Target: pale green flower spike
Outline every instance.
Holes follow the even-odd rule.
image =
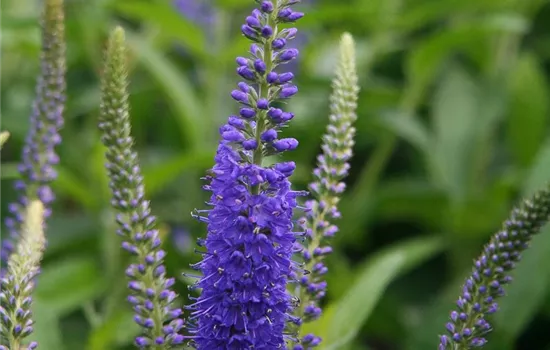
[[[299,296],[301,303],[296,315],[301,318],[303,322],[313,321],[320,317],[322,311],[318,304],[326,292],[326,282],[323,277],[328,271],[327,267],[323,264],[324,257],[331,253],[333,249],[325,242],[339,230],[331,221],[341,217],[337,205],[346,186],[342,181],[347,175],[350,166],[348,162],[352,155],[352,149],[354,144],[355,130],[353,124],[357,118],[356,113],[358,93],[359,91],[355,60],[355,50],[353,38],[348,32],[341,36],[340,47],[340,55],[333,82],[333,92],[330,99],[330,117],[326,132],[323,137],[322,152],[318,157],[318,166],[313,172],[315,179],[309,186],[313,198],[305,203],[308,210],[303,222],[308,241],[304,245],[302,256],[305,263],[305,271],[310,272],[303,274],[299,280],[300,284]],[[295,350],[312,348],[320,344],[321,339],[315,335],[301,333],[300,343],[293,348]]]
[[[129,252],[133,257],[131,265],[126,269],[126,274],[130,281],[128,285],[130,292],[127,299],[135,312],[134,321],[142,327],[142,334],[135,339],[135,344],[141,349],[152,349],[159,350],[180,348],[185,338],[178,333],[182,328],[184,323],[179,317],[183,312],[180,308],[173,305],[177,295],[171,288],[175,282],[175,278],[168,278],[164,264],[165,252],[160,248],[161,242],[149,202],[146,198],[142,175],[138,160],[138,154],[133,148],[127,91],[128,79],[126,64],[127,53],[124,30],[118,27],[111,33],[105,58],[100,109],[99,128],[102,132],[102,141],[105,146],[106,165],[112,197],[111,203],[115,210],[118,227],[117,233],[123,238],[122,248]]]
[[[9,132],[5,131],[1,132],[0,133],[0,149],[1,149],[8,139],[10,135]]]
[[[43,228],[44,218],[44,207],[41,201],[33,200],[26,208],[25,219],[23,223],[20,240],[14,253],[9,259],[7,274],[1,281],[2,291],[0,295],[0,317],[2,317],[2,336],[0,349],[34,349],[38,346],[36,342],[31,342],[27,345],[23,345],[23,339],[33,332],[33,323],[31,309],[33,291],[36,277],[40,271],[40,264],[45,246],[45,237]]]

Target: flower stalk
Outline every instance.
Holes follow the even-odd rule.
[[[497,299],[505,295],[504,286],[512,282],[511,272],[520,260],[522,252],[527,249],[532,238],[550,220],[550,188],[548,187],[532,195],[531,199],[523,201],[519,206],[513,209],[509,218],[503,225],[500,231],[494,234],[478,259],[474,261],[472,273],[466,280],[461,294],[456,303],[457,309],[450,313],[450,321],[445,325],[449,334],[440,336],[439,350],[466,350],[483,347],[487,342],[486,335],[493,329],[486,318],[498,311]]]
[[[356,109],[359,88],[355,62],[355,51],[353,39],[350,34],[346,33],[341,36],[340,47],[340,56],[333,84],[333,92],[331,96],[330,115],[326,133],[323,137],[322,152],[318,157],[318,165],[314,172],[315,180],[309,187],[314,199],[306,202],[306,216],[303,220],[307,241],[301,252],[302,258],[305,263],[304,273],[299,277],[298,293],[301,303],[295,314],[306,322],[314,321],[320,317],[322,311],[318,303],[325,296],[327,284],[323,277],[328,272],[328,268],[323,264],[323,259],[332,252],[332,248],[326,243],[338,230],[337,226],[330,222],[341,217],[337,205],[346,185],[341,181],[347,176],[354,143],[355,129],[353,125],[356,119]],[[304,334],[299,343],[294,343],[294,350],[309,349],[315,347],[321,343],[321,338],[312,334]]]
[[[24,346],[24,339],[33,332],[33,322],[31,309],[35,278],[40,273],[40,264],[45,246],[45,239],[43,227],[44,211],[44,205],[38,200],[32,200],[26,209],[24,222],[19,242],[15,251],[10,257],[6,274],[0,283],[1,287],[0,296],[0,318],[1,350],[18,350]],[[29,350],[35,349],[38,345],[34,340],[26,345]]]
[[[0,253],[0,264],[5,265],[19,238],[24,219],[25,208],[32,200],[39,199],[44,205],[44,215],[47,219],[51,214],[50,206],[55,197],[49,185],[57,176],[54,166],[59,163],[59,158],[54,149],[61,141],[59,130],[63,125],[64,121],[62,116],[65,102],[65,45],[63,0],[45,0],[42,16],[42,44],[40,61],[41,65],[40,73],[36,85],[36,97],[34,101],[30,118],[30,128],[25,140],[22,153],[22,162],[17,166],[22,179],[15,181],[15,188],[19,195],[18,200],[8,206],[10,214],[5,220],[8,236],[2,239],[2,247]]]
[[[112,205],[117,213],[116,220],[119,226],[117,233],[125,239],[121,246],[134,257],[134,261],[125,272],[130,281],[128,287],[132,293],[127,297],[135,312],[134,321],[142,327],[143,332],[134,342],[139,348],[160,350],[177,348],[183,344],[184,337],[178,333],[183,328],[182,309],[172,306],[177,296],[171,289],[175,282],[174,278],[168,278],[163,264],[165,253],[162,249],[158,231],[155,226],[155,218],[151,213],[150,204],[145,198],[143,179],[138,162],[138,154],[132,149],[133,139],[130,133],[131,129],[128,104],[125,36],[122,28],[118,27],[111,34],[107,48],[102,83],[101,108],[99,128],[102,132],[102,141],[106,147],[106,167],[110,181],[109,185],[112,193]]]
[[[259,8],[252,11],[241,28],[243,35],[253,42],[248,57],[237,57],[237,72],[243,79],[231,93],[231,97],[240,104],[239,114],[230,116],[226,124],[220,128],[221,139],[213,167],[204,188],[212,193],[209,203],[212,209],[196,211],[194,216],[207,224],[208,236],[199,242],[204,260],[192,266],[203,274],[194,287],[202,289],[200,296],[188,308],[191,312],[191,332],[194,346],[200,350],[225,348],[246,349],[250,348],[265,349],[285,348],[290,335],[285,333],[286,322],[300,323],[300,319],[291,315],[292,297],[286,290],[287,284],[297,266],[292,260],[293,246],[299,233],[294,232],[293,210],[297,207],[296,198],[304,193],[292,191],[289,179],[295,168],[294,162],[277,163],[267,167],[263,165],[263,158],[296,149],[298,142],[292,138],[278,138],[281,130],[295,115],[279,108],[282,102],[296,94],[298,90],[292,83],[293,74],[280,70],[298,56],[298,50],[286,47],[288,42],[294,38],[297,32],[295,28],[281,29],[280,24],[294,22],[302,17],[302,13],[293,11],[291,7],[298,0],[279,0],[275,2],[258,0]]]

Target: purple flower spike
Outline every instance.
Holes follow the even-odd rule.
[[[298,89],[292,85],[281,86],[279,77],[283,76],[284,83],[292,81],[292,74],[275,72],[281,61],[281,51],[290,39],[287,31],[277,27],[282,21],[276,14],[289,7],[287,1],[280,0],[275,2],[265,1],[247,19],[242,33],[254,42],[250,49],[250,57],[237,59],[238,74],[249,81],[248,89],[235,90],[231,96],[241,104],[239,116],[230,116],[227,124],[219,129],[222,136],[215,159],[215,165],[207,179],[210,183],[204,187],[211,192],[210,210],[197,211],[195,218],[207,223],[208,236],[200,242],[203,260],[192,267],[203,273],[196,285],[203,292],[190,307],[192,316],[194,345],[198,350],[223,349],[285,349],[287,341],[295,338],[286,331],[287,323],[300,324],[301,319],[291,315],[292,298],[287,289],[287,283],[298,271],[291,259],[297,234],[294,230],[293,212],[297,205],[297,197],[305,193],[292,191],[288,177],[294,172],[295,164],[291,162],[263,166],[263,157],[296,148],[299,143],[293,138],[277,140],[277,133],[294,115],[270,106],[294,95]],[[294,49],[284,56],[290,59],[297,57],[298,51]]]
[[[9,215],[5,221],[8,234],[2,237],[0,255],[0,340],[2,349],[37,349],[38,343],[25,339],[33,332],[32,295],[37,277],[40,272],[40,263],[46,243],[44,232],[46,226],[44,220],[51,215],[51,205],[55,196],[48,184],[56,178],[54,167],[59,161],[54,148],[62,141],[58,131],[64,125],[63,114],[65,102],[65,34],[63,0],[44,0],[41,18],[41,38],[40,73],[36,85],[36,96],[33,102],[29,129],[23,146],[21,163],[18,168],[22,179],[15,182],[15,189],[18,194],[18,201],[9,205]]]
[[[4,268],[14,247],[14,242],[18,241],[26,205],[34,199],[41,199],[45,207],[45,217],[49,216],[51,212],[50,206],[55,197],[49,185],[57,176],[54,167],[59,161],[54,148],[62,141],[58,132],[64,124],[63,115],[65,100],[65,49],[63,4],[61,0],[50,0],[44,2],[44,10],[42,20],[42,40],[41,71],[36,86],[37,95],[33,103],[30,119],[30,128],[26,137],[22,152],[22,161],[18,168],[22,179],[16,182],[15,187],[19,195],[17,202],[10,205],[10,214],[5,221],[8,235],[3,236],[0,253],[0,277],[4,275]]]
[[[353,124],[356,119],[355,113],[357,101],[358,91],[353,40],[349,34],[344,34],[341,39],[340,52],[340,60],[333,83],[333,92],[330,99],[330,107],[331,113],[326,132],[323,137],[322,152],[318,157],[317,167],[313,172],[315,180],[309,187],[314,198],[306,202],[306,217],[302,218],[303,228],[308,233],[306,237],[310,240],[301,250],[302,259],[305,263],[304,271],[309,271],[309,274],[302,274],[297,277],[300,282],[300,299],[302,303],[297,309],[295,315],[302,318],[304,322],[309,322],[321,317],[322,311],[318,304],[326,293],[327,284],[323,276],[329,271],[322,261],[326,256],[332,253],[332,247],[326,244],[328,238],[332,237],[338,230],[335,225],[331,225],[330,220],[338,219],[340,215],[337,206],[341,192],[345,187],[342,181],[347,174],[349,167],[348,161],[351,156],[354,143],[355,130]],[[303,337],[298,345],[306,349],[310,349],[320,344],[321,339],[310,334]],[[281,114],[280,119],[292,119],[292,115]]]
[[[550,220],[550,187],[537,192],[530,200],[526,200],[518,207],[512,210],[510,217],[503,225],[501,230],[495,234],[484,248],[482,254],[474,263],[472,274],[466,280],[462,288],[462,292],[457,301],[457,310],[450,313],[450,322],[447,323],[446,328],[449,334],[440,336],[439,350],[480,348],[487,343],[485,336],[493,329],[487,320],[488,316],[498,311],[498,305],[496,299],[505,295],[504,286],[512,281],[510,274],[520,259],[522,251],[527,249],[532,238]]]

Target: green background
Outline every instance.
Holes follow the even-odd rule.
[[[288,106],[297,116],[283,134],[297,138],[301,147],[284,158],[296,160],[298,167],[293,179],[295,189],[306,189],[328,117],[328,101],[339,36],[346,30],[356,38],[360,91],[355,152],[347,190],[341,204],[343,218],[330,260],[325,316],[310,328],[325,338],[323,349],[434,350],[473,259],[506,217],[513,204],[550,180],[550,2],[539,0],[312,0],[301,7],[307,16],[297,24],[307,38],[295,70],[300,91]],[[205,235],[205,227],[191,219],[190,211],[203,207],[208,194],[202,191],[200,178],[212,164],[218,126],[237,108],[228,94],[239,79],[234,72],[236,55],[244,55],[248,44],[238,30],[255,3],[251,0],[219,0],[211,3],[217,10],[217,20],[206,27],[178,13],[169,1],[66,0],[68,75],[68,99],[58,179],[52,184],[57,198],[47,234],[49,243],[35,298],[36,338],[44,349],[126,349],[137,332],[127,302],[123,270],[128,260],[114,231],[102,149],[97,128],[101,60],[108,30],[121,23],[128,31],[133,131],[154,213],[159,217],[169,273],[178,277],[177,291],[184,297],[189,293],[181,273],[201,257],[193,252],[195,238]],[[12,187],[32,101],[39,54],[38,0],[3,0],[2,5],[2,128],[13,134],[2,152],[2,214],[15,196]],[[523,259],[492,323],[496,329],[489,337],[488,350],[550,349],[550,233],[546,228]]]

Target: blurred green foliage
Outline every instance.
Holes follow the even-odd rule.
[[[473,259],[519,197],[532,193],[550,179],[550,2],[545,0],[309,0],[301,28],[308,36],[297,70],[300,93],[288,106],[298,115],[287,132],[300,140],[301,147],[290,156],[299,164],[293,180],[296,188],[306,188],[327,118],[328,100],[338,38],[344,30],[356,36],[361,89],[357,141],[347,192],[342,202],[341,228],[329,266],[329,289],[324,318],[310,326],[326,338],[325,349],[433,350]],[[145,174],[146,189],[162,227],[170,274],[178,276],[199,258],[180,231],[195,237],[204,236],[206,228],[190,219],[190,210],[203,207],[206,197],[199,179],[212,164],[219,124],[236,109],[228,94],[238,77],[233,73],[235,56],[244,54],[248,44],[237,31],[253,0],[216,0],[217,20],[206,28],[179,14],[168,0],[66,0],[68,51],[68,102],[58,178],[53,185],[58,197],[48,231],[49,244],[36,295],[36,336],[43,349],[77,349],[96,350],[129,348],[137,330],[124,299],[126,284],[122,276],[127,257],[120,252],[109,206],[103,152],[96,127],[98,111],[100,65],[107,32],[117,23],[128,28],[132,73],[131,98],[133,129]],[[28,125],[39,54],[38,2],[34,0],[3,0],[2,5],[2,128],[12,135],[2,151],[2,214],[14,197],[11,182],[17,177],[16,164]],[[494,320],[495,331],[489,338],[488,350],[550,349],[550,232],[542,233],[525,256]],[[188,281],[181,277],[177,289],[185,299]]]

